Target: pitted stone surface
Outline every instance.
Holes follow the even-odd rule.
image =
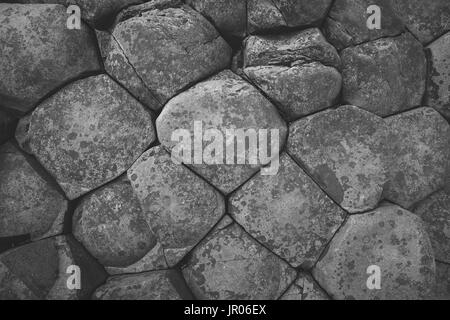
[[[450,265],[442,263],[436,262],[436,287],[434,293],[435,294],[433,298],[439,300],[450,300]]]
[[[326,294],[309,274],[301,272],[295,283],[292,285],[280,299],[281,300],[301,300],[308,301],[325,300],[329,300],[329,298]]]
[[[446,185],[449,180],[450,172],[450,126],[440,114],[433,109],[425,107],[387,118],[386,122],[390,132],[389,145],[391,149],[391,161],[389,166],[390,178],[385,191],[385,198],[406,208],[410,207]]]
[[[313,270],[314,277],[324,289],[335,299],[383,299],[404,300],[426,299],[431,297],[435,281],[435,264],[431,244],[422,221],[415,215],[397,206],[386,204],[371,212],[360,215],[351,216],[332,241],[325,255]],[[367,283],[370,275],[366,272],[370,266],[378,266],[381,271],[381,290],[369,290]]]
[[[423,47],[409,32],[402,35],[394,38],[385,38],[348,48],[341,52],[341,56],[343,68],[343,98],[345,102],[354,105],[381,116],[388,116],[420,105],[425,91],[426,73],[426,60]]]
[[[151,113],[132,97],[121,87],[106,75],[101,75],[77,81],[64,88],[41,104],[33,113],[29,133],[31,149],[39,161],[55,178],[70,200],[74,199],[114,179],[126,171],[154,140],[155,136]]]
[[[229,206],[229,214],[254,238],[295,267],[312,267],[317,261],[322,251],[343,222],[345,217],[345,212],[330,199],[294,162],[287,154],[282,154],[280,161],[280,168],[277,175],[271,176],[257,175],[231,196]]]
[[[24,113],[30,111],[43,98],[51,92],[83,74],[100,70],[99,58],[97,54],[94,38],[87,26],[82,25],[80,30],[73,32],[66,27],[67,16],[65,7],[60,5],[33,5],[7,4],[1,3],[0,8],[0,41],[2,45],[0,49],[0,72],[2,76],[0,80],[0,105]]]
[[[197,298],[203,300],[271,300],[279,298],[281,295],[296,278],[296,272],[285,262],[263,247],[245,233],[243,229],[235,223],[221,225],[216,229],[194,249],[183,270],[183,274],[189,287]]]
[[[144,153],[128,171],[128,177],[146,215],[147,223],[156,235],[163,247],[166,260],[169,266],[175,266],[213,227],[225,213],[225,203],[222,195],[183,165],[175,164],[168,153],[159,145]]]
[[[387,129],[382,119],[368,112],[353,106],[342,106],[335,110],[325,111],[300,120],[291,125],[287,148],[289,154],[305,166],[306,170],[310,173],[331,197],[346,210],[352,213],[362,212],[375,208],[381,199],[384,186],[388,179],[387,134]]]

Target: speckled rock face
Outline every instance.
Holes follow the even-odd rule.
[[[435,294],[434,299],[441,300],[450,300],[450,265],[437,262],[436,263],[436,283]]]
[[[302,300],[306,301],[329,300],[327,295],[309,274],[301,272],[295,283],[287,290],[281,298],[281,300],[294,300],[298,301]]]
[[[51,300],[84,299],[89,298],[92,293],[105,279],[105,275],[102,269],[72,237],[62,236],[36,242],[7,252],[0,255],[0,300],[13,300],[18,299],[25,300],[46,299]],[[71,274],[65,273],[70,265],[78,265],[81,270],[81,290],[68,290],[67,283]]]
[[[163,269],[167,267],[160,247],[146,220],[138,199],[134,193],[130,184],[126,178],[121,178],[83,198],[73,217],[73,233],[77,240],[111,273],[125,273]]]
[[[183,274],[194,295],[199,299],[220,300],[271,300],[279,298],[281,295],[296,278],[296,272],[288,264],[271,253],[246,234],[243,229],[236,224],[229,221],[217,228],[195,248],[183,270]]]
[[[28,235],[33,239],[37,239],[56,235],[62,233],[64,216],[67,210],[67,201],[61,192],[57,190],[56,186],[50,182],[49,178],[37,164],[33,163],[33,159],[27,159],[16,147],[9,143],[7,143],[0,147],[0,238]]]
[[[388,162],[386,145],[387,129],[382,119],[370,113],[353,106],[343,106],[335,110],[325,111],[300,120],[291,125],[287,147],[288,153],[298,161],[304,164],[306,169],[317,181],[332,198],[346,210],[352,213],[362,212],[375,208],[381,199],[383,188],[388,178],[387,166]]]
[[[164,250],[164,255],[169,266],[175,266],[213,227],[225,213],[225,204],[222,195],[184,166],[174,163],[169,154],[160,146],[152,149],[143,154],[128,172],[128,177],[146,215],[147,223],[157,236]]]
[[[14,117],[1,110],[0,111],[0,144],[4,143],[6,141],[13,136],[14,132],[14,128],[17,122]]]
[[[330,41],[336,48],[341,49],[351,46],[355,46],[364,42],[372,41],[384,37],[390,37],[399,35],[404,29],[403,23],[395,13],[392,8],[391,3],[392,0],[336,0],[333,4],[325,23],[325,31],[326,35]],[[368,18],[372,15],[367,13],[368,8],[372,5],[377,5],[381,11],[381,29],[371,29],[367,27]]]
[[[422,222],[418,217],[407,211],[392,205],[384,205],[369,213],[351,216],[332,241],[326,254],[313,270],[313,275],[322,287],[335,299],[394,299],[399,300],[408,299],[425,299],[431,297],[435,279],[435,264],[431,244]],[[369,290],[367,284],[371,273],[366,272],[370,266],[378,266],[381,271],[381,290]]]
[[[142,82],[143,90],[149,91],[162,105],[175,95],[194,83],[227,67],[231,61],[231,49],[214,28],[201,14],[184,5],[177,5],[171,6],[149,4],[131,8],[119,18],[112,34],[122,53],[108,55],[107,65],[117,65],[112,69],[112,77],[124,78],[120,70],[129,69],[130,63],[136,74],[129,80],[121,80],[128,87],[127,81],[132,82],[131,86],[136,90],[135,80],[137,76]],[[127,61],[122,58],[124,54]]]
[[[192,144],[197,139],[195,135],[196,122],[201,124],[205,134],[211,129],[219,130],[222,141],[213,140],[223,148],[223,152],[214,157],[213,151],[208,152],[212,139],[205,138],[200,151],[203,151],[203,160],[199,164],[196,160],[195,143],[191,149],[191,143],[187,143],[191,152],[189,164],[191,168],[224,193],[228,194],[241,185],[260,169],[261,165],[266,165],[279,154],[276,149],[272,155],[269,151],[267,159],[258,158],[257,163],[251,163],[249,155],[252,151],[249,145],[245,147],[246,160],[244,164],[240,164],[237,159],[227,160],[227,149],[234,151],[234,155],[237,156],[237,138],[228,139],[227,130],[242,130],[246,132],[251,129],[258,130],[278,130],[278,137],[274,134],[273,139],[277,139],[281,150],[287,135],[287,126],[272,103],[268,100],[251,85],[232,72],[227,70],[195,86],[171,100],[166,106],[158,118],[156,124],[159,140],[166,149],[170,151],[179,150],[180,138],[173,139],[174,130],[187,130],[187,135],[191,138]],[[261,148],[270,149],[271,141],[269,137],[266,145],[257,147],[258,155]],[[177,151],[173,156],[182,162],[181,153]]]
[[[280,169],[276,176],[264,176],[258,175],[253,178],[239,190],[231,196],[229,208],[230,215],[252,236],[266,247],[287,261],[294,267],[302,266],[308,268],[313,266],[328,242],[343,222],[345,217],[345,212],[330,199],[294,162],[287,154],[283,154],[280,160]]]
[[[380,116],[386,116],[421,105],[422,98],[425,91],[426,73],[426,60],[423,47],[409,32],[394,38],[385,38],[342,50],[341,56],[343,67],[343,98],[347,103],[355,105]]]
[[[390,148],[392,148],[390,168],[390,179],[385,191],[385,195],[387,199],[406,208],[410,207],[446,185],[450,173],[449,169],[450,149],[450,125],[433,108],[421,108],[385,119],[390,131]]]
[[[160,271],[150,272],[134,275],[126,275],[109,278],[105,284],[97,289],[93,295],[93,299],[100,300],[187,300],[192,300],[193,298],[186,286],[181,274],[174,270]]]
[[[36,5],[0,4],[0,41],[2,45],[0,49],[0,72],[2,76],[0,80],[0,98],[2,106],[24,113],[29,111],[44,97],[53,90],[81,75],[90,72],[98,71],[100,67],[95,41],[93,36],[84,24],[80,30],[74,32],[66,27],[67,16],[65,7],[60,5]]]
[[[427,89],[426,102],[428,106],[433,107],[441,113],[445,117],[450,121],[450,33],[447,34],[438,39],[427,47],[430,60],[430,70]]]
[[[450,190],[442,190],[432,195],[418,204],[414,211],[424,222],[431,240],[436,259],[450,264]]]
[[[77,81],[64,88],[41,104],[33,113],[28,134],[32,151],[39,161],[55,178],[65,192],[69,199],[74,199],[110,181],[126,171],[154,140],[155,136],[151,113],[132,97],[121,87],[106,75],[101,75]]]

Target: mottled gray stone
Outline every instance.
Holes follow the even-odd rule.
[[[346,103],[355,105],[380,116],[388,116],[420,105],[425,91],[426,75],[426,60],[423,47],[409,32],[402,35],[394,38],[384,38],[346,49],[341,52],[343,70],[342,74],[344,82],[343,89],[343,98]]]
[[[154,140],[155,136],[151,113],[132,97],[121,87],[106,75],[101,75],[77,81],[65,87],[39,105],[32,115],[29,131],[30,146],[33,153],[49,173],[53,175],[70,200],[74,199],[114,179],[126,171]]]
[[[390,175],[389,183],[386,187],[385,198],[403,207],[408,208],[445,186],[450,176],[450,126],[440,114],[433,109],[424,107],[385,119],[390,133],[389,141],[391,160],[389,167]]]
[[[162,249],[147,222],[137,197],[133,192],[131,185],[125,177],[120,179],[101,188],[83,198],[76,210],[73,219],[73,233],[76,239],[111,273],[126,273],[159,270],[167,267],[164,258]]]
[[[450,265],[438,262],[436,262],[436,286],[433,299],[440,300],[450,300]]]
[[[94,38],[86,25],[82,25],[81,30],[73,31],[66,27],[67,16],[65,7],[60,5],[33,5],[7,4],[1,3],[0,8],[0,54],[2,58],[0,62],[0,98],[2,106],[24,113],[29,111],[44,97],[52,91],[83,74],[100,70],[99,59]]]
[[[144,273],[135,275],[126,275],[113,277],[109,278],[106,284],[97,289],[93,295],[93,299],[98,300],[192,300],[193,298],[185,284],[184,280],[179,272],[174,270],[164,270]]]
[[[450,33],[447,34],[438,39],[427,47],[427,51],[429,56],[430,70],[428,74],[428,82],[426,98],[426,105],[434,108],[450,121]]]
[[[194,249],[182,271],[188,285],[197,298],[203,300],[271,300],[279,298],[280,296],[296,278],[296,272],[285,262],[263,247],[248,235],[237,224],[227,221],[217,227]]]
[[[256,129],[279,130],[279,142],[281,150],[287,135],[287,127],[275,108],[258,90],[238,76],[228,70],[200,83],[169,101],[157,120],[156,124],[159,140],[167,150],[172,151],[179,143],[178,138],[174,142],[171,137],[176,129],[186,129],[194,142],[194,122],[201,122],[204,130],[215,129],[221,132],[223,136],[223,157],[218,165],[216,161],[202,161],[201,165],[194,161],[194,149],[191,153],[190,167],[223,192],[230,193],[242,184],[268,162],[254,164],[250,163],[248,155],[251,150],[249,146],[245,149],[246,159],[245,164],[237,164],[237,159],[231,164],[227,164],[226,153],[227,148],[233,148],[236,156],[243,156],[238,154],[233,141],[227,141],[226,134],[227,129],[243,130]],[[207,147],[213,141],[205,139],[203,143],[203,150],[207,153]],[[269,159],[273,159],[278,155],[274,153]],[[179,151],[173,156],[180,157]]]
[[[16,125],[16,119],[7,113],[1,110],[0,111],[0,144],[4,143],[6,141],[13,136],[14,132],[14,128]]]
[[[170,267],[174,266],[206,235],[225,213],[225,203],[221,194],[184,166],[174,163],[169,154],[159,145],[144,153],[136,162],[128,172],[128,177],[146,215],[147,223],[156,235],[162,245],[167,263]]]
[[[37,240],[43,238],[61,234],[63,230],[63,226],[64,216],[67,210],[68,204],[64,196],[49,179],[36,164],[22,154],[16,147],[9,143],[0,146],[0,238],[29,235],[32,240]]]
[[[414,211],[424,222],[432,243],[436,259],[450,264],[450,190],[442,190],[432,195],[418,204]]]
[[[335,110],[325,111],[300,120],[291,125],[287,146],[288,153],[299,162],[304,164],[305,168],[334,200],[350,213],[362,212],[375,208],[381,199],[384,186],[388,179],[388,166],[387,129],[382,118],[353,106],[342,106]]]
[[[229,206],[229,213],[248,233],[270,250],[284,259],[294,267],[310,268],[315,264],[327,244],[344,221],[346,213],[330,199],[304,172],[287,154],[282,154],[280,161],[280,168],[277,175],[271,176],[257,175],[231,196]]]
[[[434,287],[435,279],[435,266],[433,253],[430,241],[422,222],[418,217],[399,207],[387,204],[369,213],[351,216],[332,241],[325,255],[313,270],[314,277],[319,283],[334,299],[343,299],[370,300],[374,299],[391,300],[414,300],[430,298]],[[367,283],[371,274],[367,273],[368,267],[376,265],[381,268],[381,290],[369,290]]]
[[[106,275],[102,269],[71,236],[60,236],[29,244],[7,252],[0,255],[0,300],[34,300],[38,299],[57,300],[72,300],[89,298],[93,291],[106,279]],[[81,271],[81,290],[68,290],[67,283],[71,274],[67,272],[67,268],[73,265],[79,266]]]
[[[295,283],[288,289],[280,299],[281,300],[294,300],[298,301],[302,300],[306,301],[329,300],[329,298],[327,295],[320,287],[310,275],[304,272],[301,272]]]

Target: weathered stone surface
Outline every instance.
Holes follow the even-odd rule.
[[[304,164],[306,169],[317,181],[332,198],[346,210],[352,213],[361,212],[375,208],[381,199],[383,188],[388,179],[387,136],[387,129],[382,119],[368,112],[353,106],[342,106],[335,110],[325,111],[300,120],[291,125],[287,146],[288,153],[299,162]]]
[[[276,65],[290,66],[317,61],[325,65],[334,67],[339,69],[340,65],[340,58],[335,48],[330,44],[326,40],[319,29],[314,28],[305,30],[276,35],[252,36],[246,39],[244,51],[244,66],[247,67],[257,66]]]
[[[343,222],[346,214],[321,190],[287,154],[282,154],[280,161],[280,168],[277,175],[271,176],[257,175],[230,197],[229,214],[252,236],[267,248],[287,261],[294,267],[310,268],[315,264],[327,244]]]
[[[425,107],[397,115],[386,119],[390,134],[391,162],[389,166],[390,176],[389,182],[386,187],[385,198],[403,207],[408,208],[445,186],[450,176],[450,126],[434,109]]]
[[[222,39],[217,31],[202,15],[186,5],[174,4],[172,8],[169,4],[156,5],[151,3],[133,7],[120,16],[114,28],[112,35],[115,39],[127,61],[119,54],[108,54],[107,65],[116,65],[112,70],[111,75],[117,78],[126,76],[119,74],[122,70],[126,70],[131,65],[136,75],[131,79],[133,90],[137,90],[135,83],[137,76],[143,82],[141,90],[147,90],[162,104],[192,84],[227,67],[231,61],[231,49],[226,42]],[[128,83],[121,79],[121,83]]]
[[[233,149],[235,156],[243,156],[236,151],[235,143],[236,139],[228,141],[226,133],[228,129],[243,130],[256,129],[279,130],[279,143],[281,149],[287,136],[287,127],[275,108],[258,90],[238,76],[227,70],[201,83],[172,99],[166,106],[157,120],[156,124],[159,140],[166,149],[172,152],[178,160],[182,162],[180,152],[173,152],[174,148],[178,148],[179,140],[172,140],[173,132],[178,129],[187,130],[187,135],[194,141],[195,122],[201,123],[204,131],[211,129],[217,129],[223,136],[221,141],[217,141],[223,148],[223,153],[218,153],[217,159],[204,160],[200,163],[195,162],[195,153],[193,147],[189,161],[190,167],[223,192],[230,193],[242,184],[258,171],[261,166],[267,164],[279,154],[275,152],[263,163],[259,161],[253,164],[249,160],[248,154],[252,151],[248,145],[245,149],[246,159],[245,164],[237,164],[237,158],[230,165],[226,158],[227,149]],[[204,155],[212,141],[205,138],[203,142]],[[188,143],[189,148],[192,143]]]
[[[423,47],[409,32],[397,37],[381,39],[343,50],[341,56],[343,67],[343,98],[346,103],[352,104],[381,116],[386,116],[421,105],[422,98],[425,91],[426,73],[426,60]]]
[[[6,141],[13,136],[14,130],[14,128],[16,124],[16,119],[7,113],[1,110],[0,111],[0,144],[4,143]]]
[[[74,199],[114,179],[126,171],[154,140],[155,136],[151,113],[132,97],[121,87],[106,75],[101,75],[77,81],[67,86],[45,101],[33,112],[29,132],[30,145],[33,153],[39,161],[55,178],[70,200]]]
[[[438,262],[436,262],[436,287],[434,293],[434,297],[432,298],[439,300],[450,300],[450,265]]]
[[[179,272],[174,270],[149,272],[135,275],[130,275],[118,276],[109,278],[106,284],[97,289],[93,295],[93,299],[100,300],[192,300],[193,298],[188,288],[187,288],[184,280]]]
[[[279,66],[263,66],[246,68],[244,72],[251,80],[255,84],[271,98],[277,105],[287,120],[292,121],[315,112],[325,109],[333,105],[336,101],[340,93],[342,84],[342,78],[339,72],[333,67],[328,67],[316,62],[291,67]]]
[[[51,183],[48,176],[34,163],[20,152],[16,147],[9,143],[0,146],[0,238],[28,235],[33,240],[35,240],[56,235],[62,233],[63,227],[64,216],[67,210],[68,204],[62,193],[58,191],[55,185]]]
[[[399,207],[387,204],[369,213],[351,216],[332,241],[326,254],[313,270],[313,275],[322,287],[335,299],[380,299],[410,300],[430,298],[434,287],[435,277],[435,266],[433,253],[430,241],[422,222],[418,217]],[[381,268],[381,290],[369,290],[367,284],[370,274],[366,274],[368,267],[376,265]]]
[[[66,27],[67,16],[65,7],[60,5],[35,5],[5,4],[1,3],[0,8],[0,54],[1,58],[0,65],[0,98],[2,106],[16,110],[23,113],[30,111],[40,100],[55,89],[85,73],[98,71],[100,67],[95,41],[87,26],[82,25],[81,30],[73,31]]]
[[[83,198],[76,210],[73,219],[73,233],[76,239],[111,273],[130,273],[166,269],[166,265],[162,250],[155,236],[148,225],[137,196],[133,192],[132,188],[127,178],[122,178],[107,185]]]
[[[432,243],[433,248],[436,259],[450,264],[450,190],[442,190],[432,195],[418,204],[414,211],[424,222]]]
[[[245,233],[243,229],[228,219],[228,221],[224,221],[194,249],[187,263],[182,271],[188,285],[197,298],[203,300],[271,300],[279,298],[280,296],[296,278],[296,272],[285,262],[263,247]]]
[[[325,23],[325,33],[330,42],[339,49],[360,44],[364,42],[371,41],[384,37],[390,37],[399,35],[404,29],[403,23],[396,14],[393,9],[391,4],[391,0],[336,0],[333,4]],[[370,15],[366,12],[371,5],[375,5],[381,8],[381,29],[371,29],[367,28],[367,22]]]
[[[0,255],[0,300],[47,299],[51,300],[84,299],[89,298],[93,291],[105,280],[106,276],[102,269],[71,236],[62,236],[39,241],[13,250]],[[71,274],[67,273],[67,268],[73,265],[79,266],[81,271],[81,290],[68,290],[67,283]]]
[[[428,84],[426,98],[426,103],[427,105],[436,109],[445,117],[450,121],[450,33],[447,34],[438,39],[427,47],[430,60],[430,71],[428,75]]]
[[[175,164],[168,153],[160,145],[144,153],[136,162],[128,172],[128,177],[146,215],[147,223],[156,235],[162,245],[167,263],[171,267],[176,265],[213,227],[225,213],[225,204],[222,195],[188,169],[182,165]]]
[[[318,300],[329,300],[329,298],[326,294],[309,274],[301,272],[295,283],[291,286],[281,298],[281,300],[303,300],[307,301]]]

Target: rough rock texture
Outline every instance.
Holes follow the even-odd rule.
[[[426,60],[423,47],[409,32],[394,38],[385,38],[370,42],[343,50],[341,54],[343,69],[343,98],[345,102],[354,105],[381,116],[386,116],[415,107],[420,106],[425,91],[426,73]]]
[[[13,136],[14,133],[14,129],[16,125],[16,119],[7,113],[1,110],[0,111],[0,144],[4,143],[6,141]]]
[[[162,249],[147,222],[137,197],[134,193],[129,181],[124,177],[84,197],[75,212],[73,219],[73,233],[76,239],[106,268],[109,273],[124,273],[148,271],[163,269],[167,267],[164,258]]]
[[[183,160],[179,151],[180,142],[178,138],[173,139],[174,130],[187,130],[187,135],[195,146],[195,122],[199,122],[203,128],[203,133],[210,129],[214,129],[220,132],[221,140],[213,139],[223,150],[223,158],[220,153],[216,157],[212,154],[214,150],[209,150],[208,145],[212,145],[212,137],[199,144],[203,153],[203,161],[197,164],[196,155],[188,140],[187,146],[192,155],[186,159],[191,168],[224,193],[228,194],[241,185],[262,167],[278,156],[278,152],[273,149],[273,154],[268,153],[267,161],[254,163],[250,161],[250,146],[245,147],[246,160],[244,164],[238,163],[237,159],[232,159],[231,163],[226,159],[230,149],[237,155],[237,142],[235,138],[228,139],[227,130],[231,129],[248,131],[254,129],[278,130],[279,148],[282,148],[287,135],[287,127],[274,106],[256,89],[231,71],[227,70],[201,83],[172,99],[166,106],[156,121],[156,125],[159,139],[163,146],[179,161]],[[270,147],[270,139],[266,145],[258,146],[257,151]],[[213,158],[209,161],[205,160],[206,156]],[[221,152],[218,148],[216,152]]]
[[[92,293],[105,279],[105,274],[102,269],[71,236],[62,236],[54,238],[43,240],[12,250],[0,255],[0,300],[14,300],[19,299],[24,300],[47,299],[51,300],[88,299]],[[81,290],[69,290],[67,284],[70,280],[71,274],[66,272],[71,265],[79,265],[81,272]]]
[[[431,107],[433,107],[437,110],[450,121],[450,33],[446,34],[428,46],[427,51],[430,58],[430,71],[428,75],[428,82],[426,98],[426,104]]]
[[[35,162],[22,154],[15,146],[10,143],[6,143],[0,147],[0,238],[28,235],[31,239],[35,240],[56,235],[62,233],[63,227],[64,216],[67,210],[68,204],[63,194],[57,188],[57,187]]]
[[[436,263],[436,287],[434,293],[435,294],[434,299],[441,300],[450,300],[450,265],[437,262]]]
[[[307,301],[324,300],[329,300],[329,298],[326,294],[309,274],[301,272],[295,283],[284,293],[280,300],[303,300]]]
[[[22,113],[28,112],[43,98],[51,92],[83,74],[100,70],[100,66],[94,37],[85,25],[75,32],[66,28],[67,13],[65,7],[60,5],[35,5],[5,4],[1,3],[0,8],[0,54],[2,58],[0,62],[0,103],[3,107],[12,109]]]
[[[375,208],[381,199],[384,186],[388,179],[387,134],[387,129],[382,119],[368,112],[353,106],[342,106],[335,110],[325,111],[300,120],[291,125],[287,146],[287,152],[299,162],[303,164],[308,171],[332,198],[346,210],[352,213],[367,211]]]
[[[101,75],[77,81],[64,88],[41,104],[33,113],[28,134],[32,151],[39,161],[55,178],[70,200],[74,199],[112,180],[126,171],[154,140],[155,136],[151,113],[106,75]]]
[[[296,278],[296,272],[285,262],[263,247],[245,233],[241,227],[232,222],[230,218],[225,218],[215,230],[195,248],[183,270],[183,274],[194,295],[200,300],[271,300],[279,298],[280,296]]]
[[[391,161],[389,166],[390,176],[389,183],[386,187],[385,194],[386,199],[407,208],[422,200],[448,183],[450,175],[450,125],[433,108],[420,108],[415,110],[397,115],[386,119],[390,134]]]
[[[332,241],[326,254],[317,265],[313,271],[314,276],[321,286],[335,299],[393,299],[397,300],[408,299],[423,299],[430,298],[434,289],[435,273],[435,264],[431,244],[422,222],[418,217],[399,207],[387,204],[369,213],[351,216]],[[370,276],[367,272],[369,266],[378,266],[381,270],[381,290],[369,290],[367,283]]]
[[[102,286],[95,291],[93,298],[97,300],[183,300],[192,300],[193,298],[185,284],[184,280],[179,272],[171,270],[150,272],[134,275],[128,275],[112,277]]]
[[[315,264],[324,248],[343,222],[345,217],[345,212],[334,203],[294,162],[287,154],[282,154],[280,161],[280,168],[277,175],[271,176],[258,175],[253,178],[231,197],[229,207],[229,214],[257,240],[269,249],[283,258],[294,267],[311,267]]]
[[[206,235],[225,213],[225,203],[222,195],[184,166],[175,164],[168,153],[161,146],[150,149],[140,157],[128,172],[128,177],[145,213],[147,222],[158,238],[163,248],[165,257],[169,266],[174,266]]]
[[[432,243],[435,256],[437,260],[450,264],[450,190],[442,190],[432,195],[418,204],[414,211],[424,222]]]

